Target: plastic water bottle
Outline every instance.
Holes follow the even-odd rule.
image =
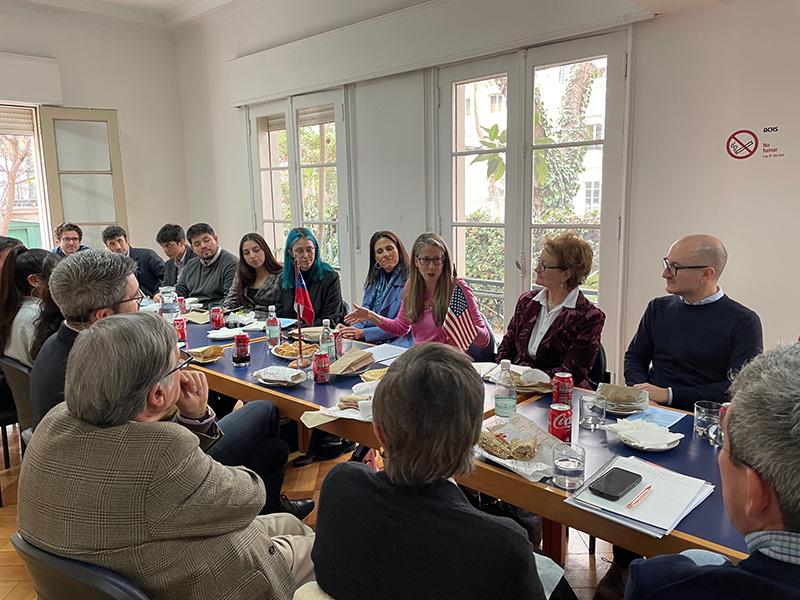
[[[164,286],[159,288],[159,292],[161,297],[161,304],[159,312],[167,322],[172,323],[176,317],[180,315],[180,307],[177,300],[178,297],[174,287],[170,286]]]
[[[280,322],[276,315],[276,310],[274,305],[270,305],[268,308],[268,317],[266,321],[266,329],[269,347],[274,348],[280,344],[280,332],[281,331]]]
[[[336,359],[336,351],[334,338],[330,326],[330,319],[323,319],[322,331],[320,337],[320,350],[328,353],[330,362],[334,362]]]
[[[510,419],[516,412],[516,403],[517,395],[510,368],[511,365],[510,360],[505,359],[500,362],[501,371],[496,383],[495,396],[495,413],[497,417],[506,420]]]

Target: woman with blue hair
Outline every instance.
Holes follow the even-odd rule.
[[[329,264],[323,261],[319,255],[319,244],[311,231],[303,226],[291,230],[287,236],[281,285],[283,297],[279,316],[292,318],[296,316],[294,308],[295,292],[297,277],[294,267],[298,267],[311,300],[314,313],[314,321],[311,325],[320,327],[323,319],[330,319],[331,325],[335,325],[342,320],[347,311],[347,307],[342,299],[339,275]]]

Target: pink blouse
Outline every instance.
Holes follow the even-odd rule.
[[[398,337],[406,335],[411,330],[415,343],[432,342],[439,342],[451,345],[455,345],[453,341],[435,321],[432,309],[425,308],[421,317],[415,322],[408,321],[403,300],[401,302],[398,315],[394,320],[383,317],[377,325],[384,331]],[[490,335],[482,320],[473,292],[463,279],[458,278],[455,283],[462,289],[466,298],[469,313],[473,323],[476,327],[477,333],[473,344],[478,347],[486,347],[490,340]],[[426,292],[423,299],[427,301],[431,299],[431,294]]]

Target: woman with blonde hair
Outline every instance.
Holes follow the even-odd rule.
[[[541,286],[523,294],[519,299],[505,335],[498,349],[497,360],[508,359],[514,364],[536,367],[551,376],[557,372],[565,371],[572,374],[575,386],[589,388],[588,374],[598,353],[605,314],[586,298],[579,288],[591,271],[593,252],[591,246],[572,231],[568,231],[545,239],[544,247],[535,270],[536,274],[535,284]]]
[[[405,288],[397,317],[392,320],[356,304],[356,309],[345,317],[345,322],[350,325],[364,321],[369,321],[394,336],[405,336],[410,330],[415,342],[440,342],[465,350],[471,345],[484,348],[491,339],[489,332],[483,321],[472,291],[463,279],[458,278],[444,239],[435,233],[424,233],[415,240],[411,253],[414,265]]]

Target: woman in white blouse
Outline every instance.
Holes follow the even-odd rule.
[[[12,358],[28,366],[33,365],[30,352],[35,334],[35,323],[41,311],[40,291],[43,285],[41,277],[44,262],[50,253],[42,249],[28,249],[22,245],[12,248],[6,258],[0,279],[0,306],[4,306],[0,322],[0,345],[5,356]]]

